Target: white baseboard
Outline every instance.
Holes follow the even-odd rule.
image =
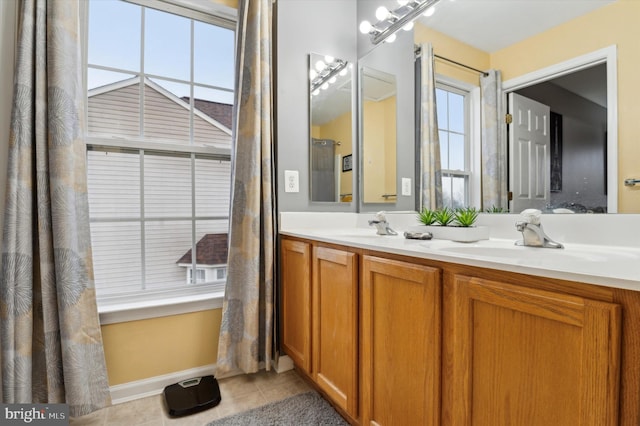
[[[145,397],[161,394],[166,386],[173,384],[186,379],[214,374],[216,367],[214,363],[204,366],[190,369],[144,379],[113,386],[110,387],[111,398],[114,405]]]
[[[216,364],[211,364],[158,376],[117,385],[111,386],[110,391],[113,405],[147,397],[161,394],[166,386],[191,378],[215,374]],[[278,365],[274,362],[272,366],[277,373],[281,373],[293,369],[293,362],[287,355],[279,357]],[[243,374],[240,370],[235,370],[215,377],[219,379]],[[264,370],[265,366],[262,361],[259,368]]]
[[[272,361],[272,365],[275,371],[279,374],[293,369],[294,365],[292,359],[287,355],[283,355],[278,358],[278,362]]]

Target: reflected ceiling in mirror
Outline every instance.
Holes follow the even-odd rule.
[[[353,144],[352,107],[352,64],[344,60],[327,55],[312,53],[309,56],[309,92],[310,114],[309,132],[310,158],[310,196],[312,202],[351,202],[353,198],[352,148]]]

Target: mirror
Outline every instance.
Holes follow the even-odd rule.
[[[401,31],[393,43],[380,43],[358,59],[358,106],[359,144],[360,196],[359,211],[363,212],[384,210],[391,211],[406,211],[415,210],[415,190],[413,186],[415,182],[415,117],[414,44],[412,31]]]
[[[362,140],[362,178],[364,183],[363,203],[395,203],[397,198],[396,189],[396,169],[397,123],[396,116],[397,88],[395,75],[369,67],[364,66],[360,68]]]
[[[346,61],[327,55],[313,53],[309,55],[309,73],[310,127],[309,131],[310,173],[310,194],[312,202],[351,202],[353,198],[353,169],[352,154],[353,148],[352,131],[352,65]]]
[[[570,189],[579,196],[572,211],[581,211],[581,205],[601,207],[604,203],[601,198],[606,195],[609,205],[613,202],[614,208],[605,211],[630,213],[640,211],[634,188],[627,188],[622,185],[623,178],[635,177],[632,160],[622,156],[611,165],[612,140],[613,152],[635,150],[632,146],[640,127],[630,111],[637,111],[636,105],[624,94],[633,91],[636,83],[636,68],[632,65],[638,63],[638,53],[633,47],[640,33],[625,17],[640,13],[640,6],[633,2],[604,0],[579,2],[553,1],[549,2],[521,1],[517,2],[461,0],[455,2],[441,1],[433,17],[420,19],[414,29],[415,43],[433,42],[435,53],[481,70],[493,68],[501,70],[503,82],[516,80],[526,74],[594,52],[609,46],[617,46],[616,67],[618,100],[613,102],[610,96],[607,100],[611,106],[607,111],[606,136],[610,142],[608,148],[597,146],[598,154],[588,166],[580,166],[582,160],[577,160],[572,153],[574,149],[565,138],[561,159],[564,165],[562,169],[565,178],[571,177],[571,169],[578,169],[578,173],[600,167],[598,176],[573,175],[573,181],[566,180],[560,187],[554,183],[552,197]],[[436,60],[436,73],[478,86],[478,75],[453,64]],[[593,201],[583,198],[586,183],[597,184],[601,199]],[[557,81],[555,85],[569,91],[567,81]],[[564,126],[568,129],[570,114],[564,113]],[[494,19],[492,7],[503,10]],[[573,200],[567,199],[562,201],[572,207]],[[611,118],[612,111],[616,113],[615,122]],[[610,81],[600,82],[606,86]],[[520,35],[518,40],[511,35]],[[567,9],[576,9],[574,13]]]
[[[631,2],[604,0],[566,3],[559,1],[544,2],[526,1],[512,2],[460,0],[456,2],[440,2],[435,14],[429,18],[421,18],[415,29],[416,43],[431,41],[436,54],[482,70],[497,69],[501,71],[505,91],[517,93],[550,106],[550,120],[561,133],[552,134],[552,143],[560,143],[559,150],[552,145],[550,154],[551,178],[547,185],[547,199],[534,206],[546,212],[563,213],[634,211],[624,208],[624,203],[618,199],[623,187],[617,170],[627,160],[615,156],[632,139],[623,140],[624,127],[629,128],[629,121],[622,118],[625,109],[622,103],[624,88],[636,87],[631,77],[631,63],[637,63],[637,54],[625,51],[639,34],[623,17],[640,11],[639,7]],[[436,60],[436,72],[477,86],[477,75],[451,63]],[[517,166],[515,159],[522,160],[512,142],[505,138],[511,156],[508,167],[512,179]],[[613,62],[608,59],[595,59],[597,53],[612,47],[614,51]],[[545,71],[575,61],[573,69],[566,68],[553,75],[542,75]],[[508,186],[515,200],[520,188],[511,181]],[[529,173],[525,177],[534,182],[545,182]],[[505,95],[503,108],[513,109]],[[590,56],[594,57],[589,64],[577,63]],[[598,91],[604,92],[604,103],[593,99],[600,98]],[[611,74],[616,75],[612,86]],[[509,126],[509,137],[513,127]],[[531,77],[538,74],[536,81]]]

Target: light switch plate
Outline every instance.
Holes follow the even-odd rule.
[[[404,196],[411,196],[411,178],[402,178],[401,182],[402,184],[402,190],[401,194]]]
[[[299,174],[297,170],[284,170],[285,184],[285,192],[294,193],[299,193]]]

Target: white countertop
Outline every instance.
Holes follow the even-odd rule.
[[[447,240],[416,240],[404,239],[402,231],[410,227],[396,217],[398,236],[378,236],[374,227],[363,227],[363,220],[357,217],[354,222],[345,221],[346,216],[339,222],[345,226],[328,226],[312,227],[298,220],[288,221],[281,229],[280,234],[353,247],[420,258],[547,277],[593,284],[609,287],[640,291],[640,248],[625,246],[583,244],[562,241],[565,249],[523,247],[514,245],[519,236],[516,232],[513,239],[497,238],[470,243],[459,243]]]

